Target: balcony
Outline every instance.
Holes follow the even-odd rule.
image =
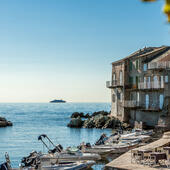
[[[138,89],[141,90],[155,90],[156,89],[157,90],[164,89],[165,85],[164,82],[156,81],[158,82],[146,82],[138,83]]]
[[[107,81],[106,83],[106,87],[109,88],[123,87],[123,82],[122,82],[115,80],[113,81]]]
[[[125,99],[123,107],[124,106],[125,108],[134,109],[138,109],[145,112],[159,112],[163,109],[162,108],[161,109],[159,103],[155,104],[149,104],[148,102],[148,104],[134,100],[126,100]]]
[[[141,106],[139,101],[131,100],[125,100],[124,102],[124,106],[125,108],[129,108],[134,109],[132,108],[136,109],[134,108],[140,108]]]
[[[170,61],[166,61],[162,62],[152,62],[148,64],[148,69],[152,70],[155,69],[170,69]]]
[[[139,110],[146,112],[158,112],[162,111],[162,108],[161,108],[159,103],[156,104],[156,103],[152,104],[148,105],[150,104],[146,105],[147,104],[141,104],[141,109]]]

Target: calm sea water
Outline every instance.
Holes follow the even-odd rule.
[[[65,147],[70,146],[75,146],[79,145],[83,141],[93,143],[97,140],[102,133],[111,134],[111,129],[103,129],[105,130],[97,129],[88,129],[80,128],[82,129],[72,128],[68,128],[67,125],[70,119],[71,114],[76,111],[81,112],[90,113],[101,110],[110,111],[110,103],[67,103],[57,104],[47,103],[25,104],[21,103],[19,104],[0,104],[0,116],[6,117],[9,120],[13,122],[13,126],[5,128],[0,128],[0,164],[5,160],[4,157],[5,152],[9,153],[12,164],[13,167],[17,167],[20,162],[21,158],[28,155],[32,150],[41,151],[45,151],[43,146],[41,142],[37,140],[38,135],[44,133],[48,135],[52,140],[55,144],[60,143]],[[102,165],[97,165],[92,168],[96,170],[101,169]]]

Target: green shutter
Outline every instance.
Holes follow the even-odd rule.
[[[136,60],[136,67],[137,71],[139,67],[139,62],[140,61]]]
[[[132,71],[132,61],[130,61],[130,71]]]

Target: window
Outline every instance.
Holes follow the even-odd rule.
[[[117,97],[119,101],[121,97],[120,96],[120,92],[117,92]]]
[[[122,71],[120,71],[119,76],[120,81],[120,85],[124,84],[123,83],[123,79],[121,78],[123,78]]]
[[[160,82],[161,80],[161,88],[164,88],[164,77],[163,76],[159,77],[161,78]]]
[[[159,98],[159,102],[160,108],[161,110],[163,108],[164,98],[163,94],[160,94]]]
[[[129,68],[130,66],[129,70],[132,71],[132,67],[133,65],[131,60],[130,63]]]
[[[166,75],[165,78],[165,83],[168,83],[168,75]]]
[[[121,91],[120,96],[120,100],[122,103],[123,97],[123,93]]]
[[[147,71],[148,67],[147,63],[146,65],[145,63],[143,66],[143,71]]]
[[[140,69],[139,68],[139,60],[136,60],[136,70]]]
[[[149,107],[149,95],[147,93],[145,96],[145,106],[147,110]]]
[[[114,72],[113,77],[113,81],[117,80],[116,79],[116,74]]]
[[[137,102],[141,101],[140,100],[140,96],[138,91],[137,93]]]
[[[132,85],[133,83],[133,77],[130,76],[129,79],[129,84]]]
[[[112,94],[112,102],[115,102],[115,94]]]
[[[154,79],[154,88],[159,88],[159,85],[158,76],[155,75],[153,79]]]
[[[114,72],[113,77],[112,85],[116,85],[116,74]]]

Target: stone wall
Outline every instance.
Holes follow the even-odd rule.
[[[149,126],[154,126],[158,124],[158,121],[161,113],[159,112],[145,112],[137,110],[135,111],[136,110],[131,110],[130,113],[131,118],[130,123],[133,124],[134,124],[135,121],[142,122]]]
[[[124,111],[123,103],[124,99],[124,92],[122,87],[117,87],[119,88],[113,88],[111,91],[111,104],[112,102],[111,109],[111,115],[118,118],[123,121]],[[118,83],[119,86],[120,78],[120,72],[122,72],[122,84],[124,84],[124,63],[120,63],[119,65],[119,63],[115,65],[112,65],[112,82],[114,78],[113,74],[114,75],[115,73],[115,78]]]

